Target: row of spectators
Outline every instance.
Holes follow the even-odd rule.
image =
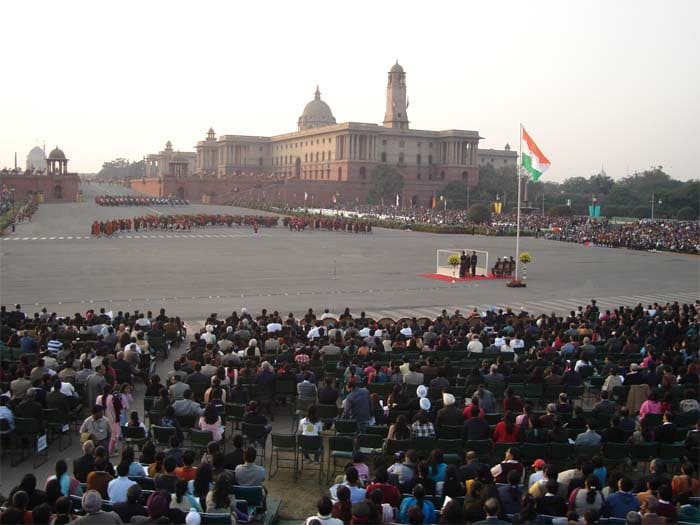
[[[618,225],[604,218],[593,219],[583,216],[561,217],[552,217],[544,215],[523,215],[520,219],[521,230],[539,237],[569,242],[588,243],[599,246],[645,250],[662,250],[692,253],[700,253],[700,221],[653,221],[644,219],[631,223]],[[415,224],[441,226],[478,226],[469,220],[466,210],[448,210],[415,208],[405,209],[393,206],[364,205],[340,210],[332,210],[335,214],[362,219],[374,219],[402,223],[409,227]],[[503,234],[516,228],[516,214],[502,215],[493,214],[487,223],[478,224],[492,234]],[[313,221],[313,215],[307,217],[307,221]]]
[[[178,417],[195,414],[213,434],[211,458],[225,469],[225,456],[217,456],[217,429],[222,429],[221,410],[228,401],[248,405],[245,422],[265,425],[267,420],[250,396],[288,381],[295,382],[297,397],[327,406],[342,401],[342,418],[356,421],[361,432],[369,426],[389,425],[387,439],[410,437],[424,438],[461,424],[464,428],[467,447],[479,437],[490,437],[497,443],[513,444],[496,463],[475,468],[473,478],[456,478],[465,491],[443,509],[445,524],[459,514],[465,523],[509,513],[496,481],[518,488],[531,468],[536,469],[519,461],[519,443],[547,443],[561,437],[561,428],[576,428],[577,409],[566,395],[570,387],[580,386],[591,373],[600,377],[604,393],[624,385],[649,399],[623,406],[602,394],[595,411],[609,413],[612,430],[599,433],[589,417],[579,422],[581,430],[572,439],[581,446],[618,440],[617,430],[635,433],[643,440],[670,433],[664,426],[697,408],[698,305],[664,304],[642,305],[601,312],[593,301],[564,317],[502,311],[474,312],[467,317],[446,313],[427,323],[415,319],[379,324],[363,315],[355,318],[347,308],[339,317],[327,311],[318,316],[310,309],[302,318],[265,311],[254,317],[244,309],[223,319],[213,313],[177,360],[163,385],[158,377],[151,379],[145,394],[158,397],[153,408],[165,413],[158,423],[176,426]],[[117,390],[133,383],[138,368],[119,365],[119,353],[135,343],[140,349],[139,332],[159,321],[148,314],[79,315],[63,320],[44,312],[29,318],[18,308],[9,313],[3,308],[1,317],[4,339],[27,354],[44,353],[42,366],[58,374],[71,369],[77,374],[86,369],[85,407],[99,407],[82,424],[92,439],[101,437],[86,423],[106,419],[105,428],[118,418],[104,417],[105,400]],[[433,522],[425,495],[446,496],[447,463],[439,450],[430,452],[423,467],[417,454],[406,450],[387,471],[387,482],[414,494],[394,507],[400,523],[415,522],[418,508],[425,523]],[[616,471],[603,474],[592,483],[589,475],[602,465],[566,461],[551,465],[550,474],[560,484],[552,495],[560,495],[572,510],[603,512],[603,488]],[[384,503],[361,483],[370,476],[362,457],[356,457],[330,495],[340,504],[341,520],[359,522]],[[673,493],[673,480],[658,475],[644,491],[650,491],[642,513],[663,516],[684,510],[687,493],[698,492],[691,460],[681,473],[690,488]],[[72,342],[60,359],[46,367],[50,343],[66,332],[99,332],[94,345]],[[553,398],[527,399],[517,393],[514,385],[526,382],[553,386],[559,394]],[[323,432],[313,405],[299,429],[302,434]],[[687,432],[688,460],[697,459],[697,413]],[[43,346],[24,340],[38,329],[57,334]],[[123,339],[104,344],[103,329],[123,331]],[[492,429],[486,414],[498,411],[502,402],[504,416]],[[46,390],[45,372],[37,373],[33,391]],[[370,393],[370,387],[386,383],[391,387],[386,395]],[[8,366],[8,374],[20,374],[22,359]],[[141,424],[139,412],[132,409],[128,423]],[[536,496],[533,506],[523,508],[523,498],[510,498],[520,504],[520,511],[537,509]],[[274,396],[262,410],[275,413]],[[375,476],[382,483],[382,465],[375,465]],[[676,384],[681,384],[683,395],[675,399]],[[18,390],[10,385],[11,397],[19,399]],[[592,508],[577,504],[579,494]],[[95,387],[104,381],[113,392]],[[540,404],[547,405],[544,414],[535,413]],[[510,471],[517,471],[517,484],[510,479]],[[96,439],[108,451],[110,442]],[[644,420],[657,422],[645,429]],[[511,387],[501,394],[499,384]],[[403,469],[406,460],[416,468]],[[52,385],[62,391],[64,381]],[[476,458],[467,454],[464,465]],[[392,409],[402,413],[392,419]],[[170,319],[161,311],[161,322]],[[407,484],[414,477],[421,483]]]

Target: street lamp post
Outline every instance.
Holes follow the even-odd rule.
[[[658,198],[658,203],[656,200],[655,195],[656,194],[652,193],[651,204],[651,221],[655,220],[655,204],[658,204],[660,207],[662,204],[662,200]]]

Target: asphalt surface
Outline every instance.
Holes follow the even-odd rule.
[[[449,283],[418,276],[435,271],[436,249],[475,249],[488,251],[491,265],[496,257],[514,254],[514,238],[461,235],[439,235],[405,231],[375,229],[371,235],[318,231],[292,232],[284,228],[261,229],[257,235],[248,227],[194,229],[190,232],[146,231],[107,238],[91,238],[90,226],[94,220],[142,215],[148,213],[230,213],[255,214],[259,212],[223,206],[194,205],[175,207],[98,207],[90,197],[97,193],[122,193],[124,187],[84,184],[87,203],[42,204],[31,223],[19,224],[15,233],[0,240],[0,303],[26,305],[27,310],[44,305],[59,313],[80,311],[103,305],[115,310],[154,309],[164,306],[172,313],[191,320],[203,319],[212,311],[224,313],[244,307],[256,311],[263,307],[300,314],[310,307],[340,312],[346,306],[380,315],[431,315],[443,308],[468,310],[474,307],[509,306],[535,312],[565,312],[595,297],[603,307],[676,298],[687,302],[700,297],[700,259],[694,256],[591,247],[532,238],[521,238],[521,250],[530,252],[534,261],[527,268],[527,289],[509,290],[503,280]]]

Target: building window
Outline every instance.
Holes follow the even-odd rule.
[[[382,163],[386,163],[387,161],[387,154],[386,152],[382,152],[381,155],[381,161]]]
[[[307,162],[308,162],[308,153],[305,153],[305,156],[304,161]]]
[[[364,181],[367,177],[366,172],[366,168],[363,166],[359,168],[360,179]]]
[[[405,146],[405,142],[404,140],[400,140],[400,144],[399,142],[400,148],[406,147]]]
[[[324,161],[325,161],[325,152],[326,151],[322,152],[322,156],[321,160]]]
[[[468,172],[466,171],[465,170],[462,174],[462,178],[464,181],[468,181]]]
[[[263,158],[261,157],[259,157],[258,162],[259,166],[262,166],[263,164]]]
[[[382,140],[382,145],[387,145],[387,140],[385,139]]]
[[[420,171],[418,171],[417,174],[417,179],[420,180],[421,180],[422,176]]]
[[[433,164],[433,159],[432,155],[429,155],[428,158],[428,164],[431,165]],[[431,145],[432,147],[432,144]]]
[[[416,161],[417,165],[421,165],[421,154],[417,154],[416,159]]]
[[[433,142],[429,143],[429,148],[432,149],[433,147],[433,143],[431,143]]]
[[[337,171],[338,173],[338,180],[341,180],[342,178],[342,168],[343,167],[339,166]]]
[[[418,148],[421,148],[422,144],[421,142],[418,142],[417,145]]]
[[[317,163],[319,160],[319,154],[320,153],[316,152],[316,159],[315,159]]]
[[[316,143],[318,146],[319,142],[319,139],[317,139]]]
[[[441,171],[440,176],[440,180],[444,180],[445,178],[445,172],[443,171]]]
[[[507,159],[503,159],[503,163],[506,164],[507,164]]]
[[[399,152],[398,163],[400,165],[404,165],[404,155],[402,151],[400,154]]]

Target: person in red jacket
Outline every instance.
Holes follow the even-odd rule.
[[[366,490],[367,498],[375,490],[377,489],[381,491],[383,495],[383,501],[390,504],[393,508],[398,508],[401,500],[401,494],[398,488],[388,482],[388,473],[385,467],[377,470],[375,475],[375,479],[371,484],[367,486]]]
[[[503,415],[503,420],[496,425],[493,435],[493,441],[496,443],[515,443],[519,441],[519,426],[515,423],[516,417],[513,412],[508,411]]]

